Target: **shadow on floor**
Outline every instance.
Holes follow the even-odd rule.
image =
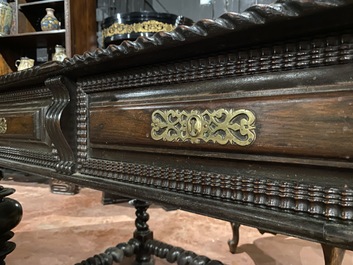
[[[14,229],[15,235],[13,241],[18,245],[14,252],[7,257],[6,261],[8,265],[72,265],[95,254],[101,253],[106,249],[119,243],[128,241],[132,236],[134,229],[135,210],[126,204],[102,206],[101,201],[101,192],[88,189],[83,189],[78,195],[70,196],[51,194],[47,185],[18,185],[8,182],[1,185],[15,188],[17,192],[10,196],[22,203],[24,214],[21,223]],[[149,211],[150,216],[149,225],[154,232],[155,238],[165,242],[223,262],[230,265],[323,265],[324,261],[320,245],[315,243],[281,235],[261,234],[256,229],[244,226],[240,228],[240,240],[237,254],[231,254],[228,249],[227,241],[231,236],[231,230],[228,222],[177,210],[168,212],[154,205]],[[353,253],[348,251],[342,265],[353,265]],[[166,261],[156,259],[156,265],[167,264]]]

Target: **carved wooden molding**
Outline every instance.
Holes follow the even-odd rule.
[[[82,55],[76,55],[72,58],[66,60],[62,63],[54,62],[50,62],[23,71],[15,72],[5,76],[0,76],[0,85],[9,85],[16,82],[25,80],[28,81],[34,79],[45,78],[60,74],[71,73],[81,67],[94,66],[102,63],[106,63],[109,60],[113,61],[119,58],[126,58],[138,52],[145,52],[149,50],[153,50],[156,46],[164,46],[165,49],[169,47],[174,47],[178,45],[182,42],[189,42],[201,41],[207,38],[218,37],[223,34],[243,32],[258,27],[262,27],[267,24],[274,24],[281,25],[281,21],[285,22],[292,20],[300,21],[301,18],[313,13],[323,11],[329,8],[334,9],[340,7],[349,6],[352,2],[348,0],[298,1],[284,1],[280,0],[275,3],[267,5],[255,5],[249,8],[242,13],[226,13],[216,20],[201,20],[188,27],[184,26],[179,26],[174,30],[170,32],[158,32],[153,37],[147,38],[142,37],[133,42],[131,41],[125,41],[120,45],[111,45],[106,49],[98,49],[93,52],[87,52]],[[85,71],[76,71],[78,76]]]
[[[328,220],[334,217],[343,221],[353,221],[353,191],[349,189],[328,189],[322,186],[309,185],[288,181],[279,181],[268,179],[255,179],[248,176],[218,174],[193,170],[185,170],[129,163],[88,159],[87,130],[87,93],[151,86],[199,81],[234,76],[241,76],[333,65],[352,62],[353,39],[352,31],[330,33],[330,36],[316,36],[305,39],[292,39],[287,42],[281,42],[280,36],[274,36],[277,44],[271,45],[262,42],[263,46],[259,47],[259,43],[253,43],[254,47],[238,49],[237,43],[222,48],[222,52],[215,47],[207,51],[211,56],[182,60],[161,64],[155,60],[148,68],[135,68],[131,67],[127,71],[122,64],[119,73],[102,75],[100,79],[90,77],[79,80],[77,129],[78,145],[78,165],[79,173],[106,179],[163,189],[178,193],[209,197],[216,200],[238,203],[247,203],[274,211],[295,212]],[[139,54],[157,50],[158,46],[164,46],[161,50],[168,51],[169,47],[175,48],[180,44],[195,43],[202,44],[203,40],[219,37],[223,34],[233,35],[236,40],[237,33],[241,32],[243,37],[252,29],[263,27],[268,23],[272,25],[280,25],[282,21],[297,20],[316,12],[350,5],[351,1],[280,1],[274,4],[253,6],[241,14],[229,13],[214,21],[200,21],[189,27],[178,27],[170,33],[158,33],[150,38],[139,38],[134,42],[125,41],[119,46],[111,45],[106,49],[101,49],[76,56],[64,62],[67,71],[75,70],[78,76],[80,67],[88,68],[122,59],[123,64],[133,55],[137,59]]]
[[[77,144],[78,142],[77,151],[77,163],[78,161],[77,167],[79,170],[82,166],[82,162],[86,161],[88,156],[87,151],[88,150],[87,143],[87,134],[88,136],[87,129],[88,124],[87,122],[88,104],[87,95],[83,92],[82,88],[79,84],[77,87],[77,109],[79,110],[77,113],[77,121],[76,119],[77,127]]]
[[[35,165],[43,166],[49,168],[55,168],[55,167],[58,162],[58,158],[55,154],[55,149],[53,149],[54,152],[49,154],[47,153],[40,152],[36,152],[29,150],[15,148],[7,147],[0,147],[0,158],[16,161],[28,164]]]
[[[33,136],[29,137],[31,140],[33,145],[25,148],[16,148],[5,146],[0,146],[0,158],[34,165],[43,166],[50,168],[55,168],[56,163],[58,162],[58,158],[55,153],[57,152],[55,148],[47,138],[46,131],[43,125],[33,131]],[[22,102],[39,101],[43,102],[43,106],[39,109],[35,115],[37,119],[41,119],[41,116],[46,110],[51,101],[52,94],[50,90],[43,85],[29,87],[19,90],[15,90],[8,93],[3,93],[0,98],[0,104],[5,106],[1,114],[6,117],[10,114],[12,117],[12,111],[7,109],[6,106],[11,106],[15,102]],[[19,141],[21,141],[21,138],[17,138],[12,134],[8,133],[11,128],[7,128],[7,132],[3,135],[2,140],[6,139],[12,143]],[[39,150],[35,149],[38,143],[42,148],[44,144],[48,151]],[[20,106],[18,111],[24,111]],[[37,120],[41,124],[39,120]],[[28,135],[24,136],[28,137]]]
[[[230,31],[235,33],[254,28],[259,26],[263,27],[267,23],[275,22],[279,24],[283,21],[287,21],[290,19],[298,19],[314,12],[319,12],[329,8],[333,8],[351,4],[348,0],[344,1],[340,1],[336,0],[332,1],[312,1],[308,2],[298,1],[280,1],[267,5],[255,5],[247,9],[242,13],[226,13],[216,20],[200,20],[189,27],[183,26],[178,26],[173,32],[159,32],[150,38],[139,38],[135,41],[125,41],[120,45],[109,45],[107,49],[98,49],[94,52],[87,52],[82,55],[78,55],[64,62],[68,67],[82,65],[86,65],[89,63],[95,64],[106,61],[109,56],[110,59],[128,56],[134,53],[151,49],[154,46],[159,46],[163,45],[165,47],[172,46],[179,42],[184,42],[190,40],[201,39],[205,37],[218,36],[223,33],[228,35]]]
[[[7,103],[23,101],[37,100],[40,99],[51,98],[51,93],[49,89],[39,86],[41,87],[31,87],[27,89],[18,91],[9,92],[2,95],[1,95],[0,99],[0,103]]]
[[[210,197],[215,200],[228,201],[236,203],[245,203],[275,211],[281,211],[306,214],[327,219],[336,218],[342,220],[349,221],[353,220],[353,189],[326,188],[318,185],[311,185],[294,182],[274,180],[266,178],[255,178],[244,176],[221,174],[191,170],[152,166],[122,162],[106,161],[92,159],[88,159],[82,163],[82,167],[80,173],[97,177],[163,189],[178,193],[186,193],[198,196]]]
[[[264,208],[274,211],[300,213],[308,216],[317,217],[327,220],[334,218],[344,221],[353,221],[353,190],[349,188],[328,188],[317,185],[310,185],[293,181],[282,181],[265,178],[254,178],[244,175],[232,175],[184,169],[173,168],[104,160],[90,159],[87,152],[88,148],[87,141],[87,100],[88,96],[84,93],[82,84],[77,87],[78,100],[77,105],[79,110],[77,118],[78,156],[78,172],[89,176],[93,176],[105,179],[162,189],[178,193],[207,197],[220,201],[251,204],[257,207]]]
[[[304,41],[300,40],[295,40],[285,43],[278,43],[275,45],[269,45],[259,48],[253,48],[245,49],[240,51],[217,54],[207,57],[168,63],[151,66],[146,69],[137,69],[119,72],[119,75],[115,74],[104,75],[100,77],[88,78],[81,82],[86,93],[90,93],[120,89],[133,88],[156,85],[161,85],[192,82],[223,77],[240,76],[244,76],[272,72],[288,71],[295,69],[311,68],[330,65],[334,65],[353,62],[353,33],[345,33],[334,35],[328,37],[314,36],[310,39]]]
[[[59,76],[51,79],[46,80],[45,85],[50,89],[53,94],[53,103],[49,108],[46,114],[45,124],[49,135],[53,142],[53,143],[57,150],[60,160],[56,166],[57,171],[65,174],[69,174],[73,173],[75,166],[75,159],[73,151],[67,141],[62,131],[60,122],[62,113],[70,101],[70,97],[68,89],[74,90],[74,85],[70,82],[63,76]]]

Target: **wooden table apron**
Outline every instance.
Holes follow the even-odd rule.
[[[61,63],[52,62],[0,78],[0,166],[58,179],[97,189],[247,225],[266,231],[294,236],[346,249],[353,250],[353,187],[352,183],[353,159],[353,35],[351,17],[353,7],[350,1],[312,2],[282,1],[272,6],[256,6],[241,14],[227,14],[215,21],[206,20],[189,27],[180,27],[171,33],[158,33],[152,38],[144,38],[73,57]]]

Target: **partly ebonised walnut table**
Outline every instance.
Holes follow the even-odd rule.
[[[234,230],[233,252],[236,245],[237,229],[240,224],[255,227],[262,231],[285,234],[321,243],[324,249],[326,264],[341,264],[345,248],[353,251],[353,19],[353,1],[280,1],[274,4],[253,6],[241,14],[229,13],[214,21],[203,20],[190,27],[180,26],[170,33],[158,33],[152,38],[143,38],[76,56],[61,63],[48,63],[38,67],[0,77],[0,166],[11,169],[48,177],[132,198],[137,211],[136,228],[133,239],[80,264],[111,264],[135,253],[138,264],[151,263],[151,254],[184,264],[215,264],[220,263],[154,240],[147,224],[148,217],[146,201],[222,219],[232,223]],[[1,259],[13,249],[13,244],[8,249],[9,231],[18,223],[21,212],[20,205],[13,203],[16,214],[7,217],[1,216]],[[0,194],[3,198],[13,191],[2,187]]]

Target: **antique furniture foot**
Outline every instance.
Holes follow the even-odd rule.
[[[228,243],[229,249],[232,254],[235,254],[236,252],[237,247],[239,242],[240,234],[239,229],[241,224],[239,223],[232,222],[230,223],[232,228],[233,238],[228,241]],[[276,233],[268,232],[261,229],[258,229],[258,231],[262,234],[266,233],[270,233],[274,235],[276,235]]]
[[[103,190],[102,195],[102,199],[101,201],[103,205],[114,204],[124,203],[129,201],[132,199],[125,197],[116,194],[105,192]]]
[[[0,185],[0,265],[5,265],[5,261],[6,256],[14,250],[16,245],[12,242],[7,241],[13,237],[14,233],[10,231],[12,229],[17,226],[20,221],[22,217],[22,208],[20,204],[15,200],[8,198],[4,198],[7,196],[15,192],[15,190],[11,188],[5,188]]]
[[[344,257],[345,251],[344,249],[339,248],[331,246],[325,244],[321,244],[323,250],[325,262],[325,265],[341,265]],[[233,238],[232,239],[228,241],[229,249],[232,254],[235,254],[239,241],[239,232],[240,224],[238,223],[232,222],[230,223],[231,225],[233,234]],[[260,229],[258,229],[261,234],[263,234],[267,232]],[[275,233],[271,233],[274,234],[275,236]]]
[[[345,251],[346,250],[336,247],[330,246],[325,244],[321,244],[323,250],[325,262],[325,265],[341,265],[344,257]]]
[[[162,259],[166,259],[170,263],[176,263],[179,265],[195,264],[202,265],[224,265],[220,261],[212,260],[204,256],[197,255],[193,252],[185,250],[179,247],[175,247],[171,245],[153,239],[153,233],[149,228],[147,221],[150,219],[147,210],[150,204],[144,201],[134,200],[130,202],[136,207],[136,217],[135,222],[136,230],[134,231],[133,238],[126,243],[121,243],[114,247],[109,248],[103,253],[94,256],[74,265],[111,265],[122,262],[125,257],[130,257],[135,255],[134,265],[153,265],[154,261],[152,255]]]
[[[72,195],[78,194],[80,189],[80,188],[78,185],[63,181],[55,179],[51,179],[50,182],[50,191],[55,194]]]
[[[239,242],[239,232],[240,224],[238,223],[232,222],[230,223],[231,225],[233,237],[228,242],[229,249],[232,254],[235,254],[236,252],[237,247]]]

